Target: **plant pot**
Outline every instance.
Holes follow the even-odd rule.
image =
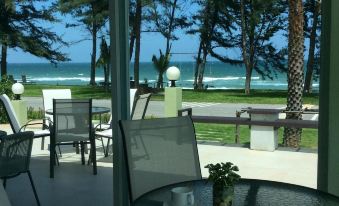
[[[234,192],[234,187],[228,187],[226,188],[221,189],[223,190],[218,190],[214,191],[213,204],[215,206],[231,206],[232,204]]]

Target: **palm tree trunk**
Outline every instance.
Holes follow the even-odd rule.
[[[288,54],[288,84],[287,111],[286,119],[302,119],[301,113],[294,113],[297,111],[302,111],[303,82],[304,78],[304,72],[303,68],[304,64],[304,30],[303,32],[304,25],[303,8],[303,4],[302,0],[289,0],[289,31]],[[294,147],[298,149],[301,137],[302,129],[296,128],[289,128],[285,127],[284,132],[284,142],[285,146]],[[294,111],[290,113],[288,111]]]
[[[310,37],[309,52],[307,67],[306,75],[305,79],[304,92],[307,93],[311,93],[312,91],[312,82],[314,66],[315,54],[315,50],[317,34],[318,19],[320,11],[320,4],[319,0],[314,0],[314,4],[312,5],[314,10],[313,15],[313,23]]]
[[[157,85],[157,89],[163,88],[163,73],[159,72]]]

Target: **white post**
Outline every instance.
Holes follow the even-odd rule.
[[[171,81],[171,87],[169,87],[165,88],[165,117],[176,117],[178,116],[178,112],[182,107],[182,88],[178,87],[175,87],[175,81],[177,81],[180,77],[180,70],[176,67],[169,67],[166,72],[167,79]]]
[[[178,110],[182,108],[182,88],[176,87],[168,87],[166,88],[165,89],[165,117],[174,117],[178,116]]]

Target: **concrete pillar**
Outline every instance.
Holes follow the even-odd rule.
[[[21,126],[26,124],[27,122],[27,102],[23,100],[14,100],[10,102],[12,103],[12,105],[17,117],[19,122],[21,125]]]
[[[178,115],[178,110],[182,109],[182,88],[178,87],[168,87],[166,88],[165,89],[165,117],[177,117]]]
[[[331,193],[335,195],[339,196],[339,157],[338,153],[339,143],[339,108],[338,104],[339,100],[339,80],[338,82],[339,74],[339,27],[339,0],[327,0],[322,2],[322,28],[321,51],[321,58],[320,91],[319,116],[318,161],[318,189]]]
[[[272,126],[263,126],[253,125],[251,126],[250,135],[250,148],[254,150],[271,151],[275,151],[275,150],[278,146],[278,130]],[[256,121],[274,121],[278,119],[279,119],[279,114],[282,110],[268,109],[253,109],[248,111],[251,117],[251,120]]]

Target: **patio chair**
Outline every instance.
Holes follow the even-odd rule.
[[[196,138],[193,123],[190,117],[185,116],[183,117],[165,118],[141,120],[121,120],[119,123],[122,133],[124,149],[126,160],[130,198],[131,203],[144,194],[157,188],[168,185],[185,181],[202,180]],[[135,141],[141,141],[145,148],[135,146]]]
[[[53,109],[53,99],[70,99],[72,98],[71,91],[70,89],[43,89],[42,92],[43,99],[44,121],[44,125],[48,124],[45,122],[48,121],[52,121],[53,119],[53,115],[50,115],[46,113],[47,110],[52,109]],[[43,151],[44,147],[44,142],[45,138],[43,137],[42,139],[41,148]]]
[[[146,94],[138,96],[134,101],[131,115],[131,119],[133,120],[137,120],[144,119],[151,96],[151,93],[147,94]],[[108,156],[110,140],[112,139],[112,129],[106,129],[108,130],[98,131],[95,133],[97,137],[104,138],[108,138],[106,149],[104,149],[104,152],[106,157]]]
[[[41,130],[37,130],[33,131],[34,133],[34,138],[43,138],[49,136],[50,136],[50,132],[48,128],[48,125],[43,123],[31,123],[31,121],[27,122],[26,124],[22,126],[18,120],[17,116],[14,110],[10,100],[8,96],[6,94],[2,94],[1,96],[0,94],[0,100],[6,111],[6,114],[13,132],[14,133],[18,133],[26,130],[27,126],[38,125],[38,124],[45,125],[42,127],[46,129]]]
[[[0,140],[0,177],[3,181],[4,188],[6,187],[7,179],[15,177],[23,173],[27,173],[33,190],[34,195],[38,205],[40,205],[40,203],[34,184],[29,168],[33,141],[34,133],[32,132],[22,132],[6,136],[2,136]]]
[[[97,174],[96,153],[94,130],[92,126],[92,99],[81,100],[79,99],[54,99],[53,102],[53,125],[50,126],[51,130],[50,160],[50,177],[54,179],[54,166],[56,158],[56,153],[55,149],[56,145],[72,145],[76,142],[79,142],[81,146],[81,156],[82,164],[85,165],[84,148],[85,144],[91,144],[90,158],[93,164],[93,174]]]
[[[106,130],[111,128],[112,115],[111,114],[109,121],[107,123],[95,124],[94,123],[94,127],[98,130]],[[130,89],[130,111],[132,114],[133,105],[137,91],[137,89]]]

